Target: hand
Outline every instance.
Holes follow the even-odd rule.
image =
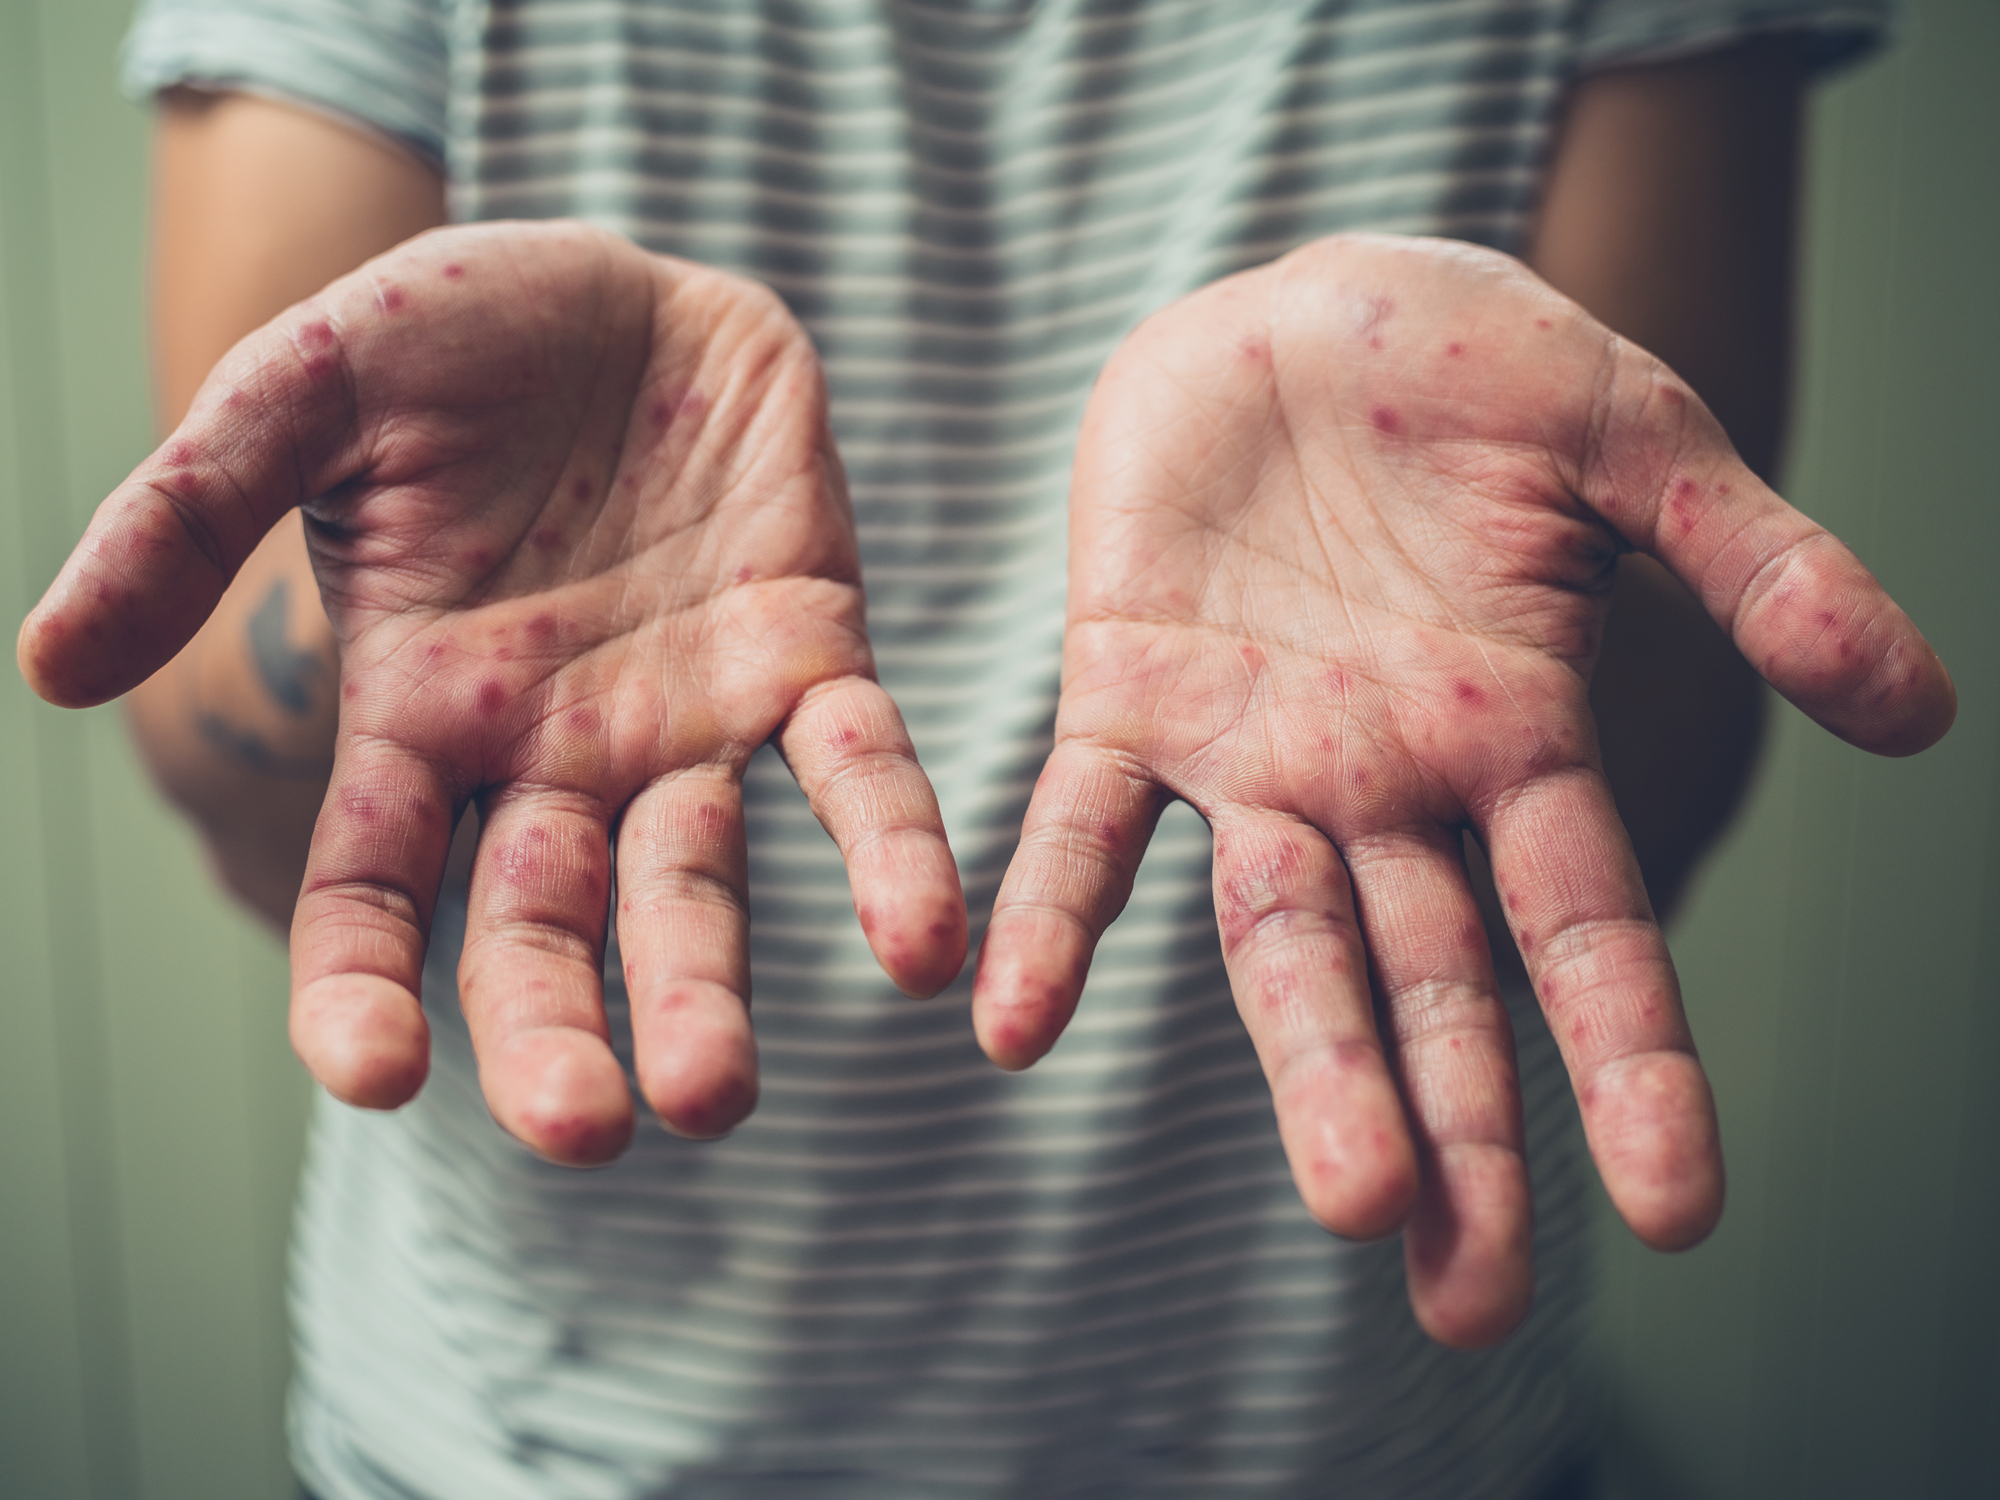
[[[1403,1225],[1412,1301],[1426,1328],[1448,1343],[1489,1343],[1520,1320],[1531,1296],[1530,1207],[1512,1037],[1461,852],[1468,827],[1490,856],[1507,920],[1570,1071],[1592,1150],[1617,1209],[1647,1244],[1675,1249],[1708,1233],[1724,1191],[1716,1123],[1663,940],[1603,777],[1586,695],[1617,554],[1638,547],[1668,565],[1779,691],[1837,734],[1883,754],[1921,750],[1950,725],[1953,691],[1937,657],[1850,552],[1759,484],[1685,385],[1503,256],[1457,244],[1364,237],[1327,241],[1184,299],[1137,330],[1104,371],[1085,417],[1073,482],[1069,611],[1056,742],[992,917],[975,987],[981,1043],[1003,1066],[1024,1067],[1051,1046],[1075,1006],[1096,940],[1124,903],[1154,819],[1169,796],[1190,801],[1213,825],[1215,907],[1232,988],[1269,1080],[1283,1141],[1307,1207],[1334,1232],[1373,1238]]]
[[[657,256],[578,225],[513,225],[435,232],[380,258],[246,339],[217,367],[179,431],[109,499],[19,638],[21,668],[42,696],[69,706],[101,701],[145,678],[190,638],[259,538],[298,505],[342,659],[335,760],[292,929],[292,1040],[308,1067],[338,1098],[388,1108],[413,1096],[426,1073],[428,1035],[418,996],[428,926],[457,815],[474,798],[484,819],[472,877],[459,989],[490,1107],[503,1126],[552,1159],[587,1164],[617,1155],[633,1127],[627,1084],[608,1042],[600,978],[614,867],[640,1087],[667,1124],[693,1135],[727,1130],[755,1103],[740,779],[750,754],[773,737],[843,854],[870,944],[899,987],[928,994],[950,982],[965,957],[965,909],[935,800],[892,702],[874,679],[850,514],[812,347],[774,296],[742,280]]]

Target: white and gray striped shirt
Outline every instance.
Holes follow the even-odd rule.
[[[427,978],[436,1060],[421,1099],[392,1117],[321,1104],[299,1210],[292,1285],[299,1354],[291,1423],[300,1473],[325,1497],[789,1498],[1165,1494],[1491,1496],[1527,1494],[1575,1456],[1587,1415],[1577,1390],[1584,1167],[1561,1067],[1530,1003],[1515,1006],[1537,1187],[1538,1310],[1506,1346],[1473,1356],[1431,1345],[1406,1308],[1399,1246],[1336,1243],[1309,1221],[1289,1180],[1259,1069],[1231,1007],[1209,899],[1207,829],[1187,808],[1170,810],[1062,1043],[1026,1075],[995,1071],[972,1042],[965,983],[921,1007],[895,995],[865,949],[836,852],[768,751],[749,774],[754,974],[764,1104],[725,1142],[693,1144],[648,1127],[614,1168],[578,1174],[539,1162],[500,1133],[484,1109],[452,990],[463,898],[442,903]],[[131,34],[125,76],[135,94],[186,81],[257,90],[351,116],[441,163],[458,219],[578,215],[663,250],[760,278],[783,295],[820,346],[857,514],[876,657],[940,795],[979,933],[1051,736],[1062,620],[1066,475],[1083,398],[1116,341],[1146,313],[1203,283],[1343,228],[1442,234],[1520,247],[1564,87],[1581,69],[1718,45],[1762,28],[1802,28],[1822,62],[1868,44],[1884,23],[1879,0],[568,0],[150,0]],[[606,969],[613,1024],[630,1059],[615,957]]]

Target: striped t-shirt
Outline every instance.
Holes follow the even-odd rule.
[[[1104,938],[1077,1018],[1049,1057],[1018,1077],[984,1062],[968,1023],[969,978],[926,1005],[896,996],[867,953],[836,852],[768,750],[748,775],[755,1008],[764,1102],[728,1140],[694,1144],[647,1125],[618,1165],[586,1174],[543,1164],[503,1135],[484,1109],[453,988],[463,892],[442,901],[426,981],[435,1063],[420,1099],[387,1117],[321,1103],[299,1205],[292,1284],[298,1355],[290,1418],[297,1467],[325,1500],[565,1497],[594,1500],[1219,1495],[1527,1495],[1576,1457],[1588,1423],[1578,1384],[1585,1165],[1560,1064],[1530,1001],[1514,1005],[1536,1184],[1538,1308],[1505,1346],[1471,1355],[1430,1344],[1407,1310],[1399,1245],[1338,1243],[1310,1222],[1290,1181],[1260,1071],[1231,1005],[1210,904],[1207,829],[1183,806],[1163,818],[1126,913]],[[785,297],[821,350],[858,521],[875,657],[938,790],[979,935],[1051,737],[1064,606],[1066,475],[1084,396],[1118,339],[1148,312],[1207,282],[1339,229],[1375,228],[1522,246],[1564,87],[1581,71],[1796,27],[1823,62],[1863,46],[1883,24],[1879,0],[632,0],[150,0],[128,43],[127,86],[230,85],[342,113],[440,163],[457,219],[577,215],[665,251],[762,279]],[[631,1058],[616,956],[606,966],[613,1028]]]

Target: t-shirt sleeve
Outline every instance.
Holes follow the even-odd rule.
[[[1898,0],[1586,0],[1578,60],[1580,71],[1694,55],[1755,37],[1789,33],[1801,37],[1809,70],[1818,74],[1854,62],[1882,45],[1892,33],[1900,8]]]
[[[121,84],[128,95],[140,101],[176,85],[237,89],[340,114],[397,139],[431,160],[442,162],[445,153],[448,52],[442,0],[143,0],[125,41],[121,59]]]

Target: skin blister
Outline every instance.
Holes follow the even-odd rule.
[[[483,827],[471,874],[459,990],[489,1104],[502,1125],[553,1160],[590,1164],[616,1156],[633,1129],[629,1091],[609,1044],[600,984],[615,869],[641,1091],[669,1126],[697,1136],[726,1132],[754,1105],[740,777],[753,751],[775,740],[849,864],[871,943],[895,984],[920,995],[949,984],[965,956],[965,908],[937,807],[896,709],[874,678],[852,522],[816,358],[805,335],[769,291],[574,224],[485,226],[432,232],[370,263],[238,344],[202,389],[185,424],[106,504],[20,637],[22,669],[45,698],[101,702],[151,673],[193,633],[258,539],[298,506],[341,660],[334,766],[292,926],[293,1043],[316,1077],[349,1102],[389,1108],[414,1094],[426,1072],[427,1032],[418,999],[425,942],[453,828],[476,799]]]
[[[1847,550],[1757,481],[1691,390],[1506,257],[1457,243],[1356,236],[1325,241],[1191,295],[1138,328],[1101,376],[1085,417],[1072,484],[1071,581],[1056,743],[988,929],[974,994],[981,1041],[1004,1066],[1026,1066],[1050,1046],[1075,1008],[1096,940],[1123,904],[1161,805],[1181,797],[1211,823],[1220,941],[1239,1008],[1269,1078],[1280,1130],[1305,1204],[1329,1230],[1368,1239],[1403,1226],[1412,1300],[1427,1329],[1448,1343],[1489,1343],[1516,1325],[1532,1298],[1531,1209],[1512,1036],[1462,852],[1468,828],[1489,854],[1507,921],[1571,1072],[1592,1150],[1619,1211],[1648,1244],[1675,1249],[1705,1236],[1720,1212],[1723,1181],[1715,1118],[1665,945],[1604,778],[1587,697],[1619,554],[1650,551],[1687,585],[1775,687],[1836,733],[1885,754],[1921,749],[1950,725],[1953,692],[1935,653]]]

